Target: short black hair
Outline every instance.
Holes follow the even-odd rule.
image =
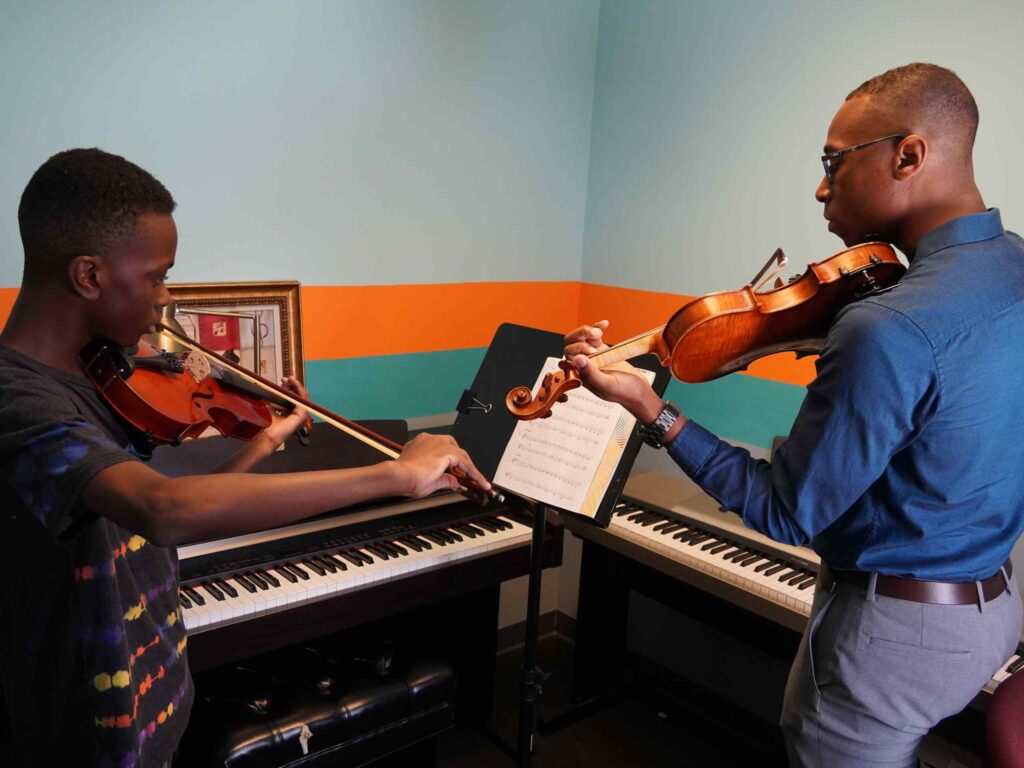
[[[872,100],[872,106],[887,123],[885,130],[900,131],[917,131],[938,130],[969,158],[973,147],[979,120],[978,107],[969,89],[953,71],[935,64],[917,62],[889,70],[866,81],[848,95],[847,100],[860,96],[869,96]]]
[[[105,255],[132,236],[139,216],[146,213],[172,214],[176,204],[168,190],[150,173],[122,157],[94,148],[75,148],[53,155],[33,174],[22,195],[18,212],[19,227],[25,254],[25,281],[39,277],[63,266],[73,256],[85,254]]]

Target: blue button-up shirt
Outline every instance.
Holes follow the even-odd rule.
[[[940,580],[967,581],[991,576],[1007,558],[1024,525],[1024,239],[1003,229],[998,209],[954,219],[920,238],[903,281],[891,291],[852,303],[837,315],[817,363],[817,370],[789,436],[770,464],[722,441],[690,420],[668,449],[682,469],[726,508],[740,513],[746,525],[781,542],[811,546],[833,567]]]

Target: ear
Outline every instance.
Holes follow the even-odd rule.
[[[916,134],[910,134],[899,143],[894,163],[893,176],[898,181],[908,180],[922,170],[927,160],[929,149],[927,141],[924,137]]]
[[[67,274],[73,291],[86,300],[98,300],[101,290],[101,282],[99,274],[102,268],[99,257],[88,255],[75,256],[69,263]]]

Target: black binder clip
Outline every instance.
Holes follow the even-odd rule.
[[[468,414],[472,411],[481,411],[485,414],[489,413],[494,405],[481,402],[476,396],[476,393],[469,390],[464,390],[456,408],[459,413],[464,414]]]

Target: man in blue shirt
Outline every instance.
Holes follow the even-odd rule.
[[[1024,525],[1024,343],[1024,240],[1004,230],[997,209],[987,209],[973,179],[972,150],[979,115],[972,95],[955,74],[933,64],[910,64],[871,79],[849,94],[830,124],[823,160],[825,175],[816,192],[831,230],[849,246],[875,239],[891,243],[905,253],[911,266],[894,289],[853,303],[838,314],[817,362],[817,371],[788,438],[769,465],[717,438],[664,402],[639,377],[587,367],[587,355],[601,349],[606,321],[578,329],[566,336],[566,349],[589,389],[628,408],[693,480],[751,527],[785,543],[812,546],[823,561],[810,619],[787,685],[782,724],[791,763],[796,766],[914,766],[920,740],[938,721],[963,709],[1014,650],[1021,634],[1021,602],[1011,581],[1008,556]]]

